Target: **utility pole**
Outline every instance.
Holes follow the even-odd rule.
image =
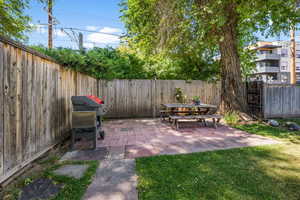
[[[52,10],[53,4],[52,0],[48,0],[48,47],[50,50],[53,46],[53,23]]]
[[[83,51],[83,35],[80,31],[79,36],[79,50],[82,51]]]
[[[291,58],[290,63],[291,63],[290,68],[290,84],[296,84],[296,50],[295,33],[295,26],[292,26],[290,32],[290,38],[291,42],[290,49]]]
[[[291,44],[290,47],[291,57],[290,64],[291,62],[290,77],[290,83],[292,84],[296,84],[297,80],[296,75],[296,47],[295,34],[296,24],[295,24],[291,26],[290,35]],[[295,5],[295,10],[299,9],[300,1],[300,0],[296,0]]]

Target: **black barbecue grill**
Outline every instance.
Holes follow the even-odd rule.
[[[90,95],[92,96],[75,96],[71,97],[72,102],[73,106],[72,119],[72,148],[74,148],[75,141],[83,138],[87,140],[93,140],[93,148],[96,148],[97,135],[99,135],[101,139],[104,139],[104,132],[102,129],[102,118],[105,112],[104,103],[100,98]]]

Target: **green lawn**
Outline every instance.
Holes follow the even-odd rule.
[[[300,200],[300,147],[297,132],[290,132],[281,128],[274,128],[258,123],[255,124],[237,126],[238,128],[262,135],[280,138],[287,138],[293,141],[285,144],[260,147],[253,147],[219,151],[169,156],[160,156],[137,159],[136,166],[139,179],[138,186],[139,200],[199,200],[203,199],[212,200],[218,199],[239,200]]]

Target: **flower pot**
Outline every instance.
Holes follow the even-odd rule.
[[[200,105],[201,104],[200,100],[193,100],[193,103],[196,105]]]

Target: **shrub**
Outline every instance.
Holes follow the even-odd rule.
[[[239,117],[237,113],[235,112],[227,112],[224,116],[224,118],[225,122],[229,125],[236,125],[238,122],[239,121]]]

